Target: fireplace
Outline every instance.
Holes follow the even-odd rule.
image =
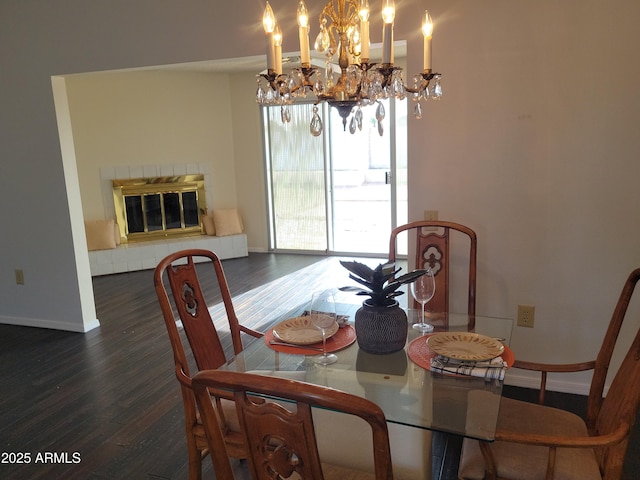
[[[204,184],[204,175],[189,175],[126,179],[113,179],[112,184],[115,210],[122,243],[137,242],[202,234],[203,229],[201,216],[207,212]]]

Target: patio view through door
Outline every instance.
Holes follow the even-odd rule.
[[[282,124],[280,107],[265,107],[263,111],[269,212],[270,248],[274,250],[364,254],[387,254],[390,230],[397,224],[406,222],[407,208],[406,179],[406,102],[384,102],[386,117],[383,122],[384,134],[380,136],[375,118],[376,106],[363,108],[363,129],[350,134],[348,123],[345,132],[341,119],[336,110],[325,104],[318,105],[324,124],[324,133],[314,138],[309,132],[313,104],[298,104],[289,106],[292,121]]]

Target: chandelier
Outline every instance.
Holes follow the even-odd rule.
[[[281,105],[281,119],[284,124],[291,120],[289,107],[298,98],[307,98],[314,95],[315,99],[309,133],[317,137],[323,132],[323,124],[318,112],[318,103],[325,102],[337,109],[342,119],[343,127],[353,133],[362,129],[362,107],[377,104],[376,117],[379,135],[383,135],[384,107],[380,100],[394,98],[402,100],[408,97],[415,101],[413,115],[420,120],[422,116],[421,103],[429,99],[438,99],[443,95],[440,83],[441,74],[433,72],[431,65],[431,42],[434,24],[427,10],[424,15],[422,27],[424,42],[423,71],[413,77],[411,87],[405,83],[401,68],[394,65],[393,26],[395,11],[394,0],[383,0],[382,16],[383,28],[382,58],[380,63],[370,63],[369,14],[368,0],[330,0],[324,7],[319,17],[320,30],[314,44],[315,50],[324,56],[324,70],[312,65],[309,46],[309,15],[304,0],[299,0],[297,14],[300,49],[300,65],[291,69],[290,73],[282,73],[282,33],[271,7],[267,1],[263,16],[263,22],[267,43],[267,71],[257,77],[257,86],[256,100],[258,104],[268,106]]]

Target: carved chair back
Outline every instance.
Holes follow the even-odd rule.
[[[175,365],[175,373],[181,385],[185,415],[190,467],[190,478],[201,478],[201,460],[206,454],[208,450],[206,439],[196,406],[195,398],[191,386],[191,377],[188,357],[176,320],[175,312],[183,327],[189,347],[198,370],[218,368],[227,361],[220,336],[212,318],[199,277],[195,259],[204,260],[201,270],[202,274],[209,268],[213,268],[214,281],[207,284],[217,283],[225,308],[234,354],[241,352],[243,348],[241,331],[258,338],[263,334],[240,325],[233,306],[232,299],[221,262],[217,255],[209,250],[197,249],[189,249],[170,254],[159,263],[154,272],[154,284],[172,348]],[[226,437],[229,455],[235,458],[244,458],[246,455],[244,442],[235,432],[231,432]],[[219,405],[220,411],[225,410]]]
[[[217,414],[212,405],[210,392],[232,391],[242,430],[248,443],[248,461],[252,480],[270,480],[274,478],[288,478],[295,473],[308,480],[320,480],[324,478],[318,451],[311,406],[324,408],[360,417],[370,425],[373,439],[375,479],[388,480],[393,478],[388,432],[384,414],[377,405],[366,399],[330,388],[296,381],[289,379],[229,371],[212,370],[200,372],[193,377],[193,385],[209,441],[216,478],[234,478],[228,458],[224,453],[224,445]],[[256,401],[256,395],[278,401]]]
[[[402,232],[407,232],[408,249],[409,255],[408,261],[410,268],[423,269],[431,268],[434,274],[436,289],[434,296],[426,305],[426,311],[438,313],[449,312],[451,251],[452,233],[457,232],[462,234],[463,238],[468,238],[469,249],[468,254],[468,278],[467,311],[471,318],[475,317],[476,295],[476,278],[477,236],[473,230],[461,224],[443,221],[417,221],[399,226],[392,230],[390,237],[389,254],[389,260],[394,263],[398,257],[398,237]],[[415,302],[414,307],[419,309],[419,304]],[[414,251],[413,260],[410,253]]]

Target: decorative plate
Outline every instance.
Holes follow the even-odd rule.
[[[492,359],[502,354],[504,350],[504,345],[494,338],[475,333],[461,332],[442,332],[431,335],[426,341],[429,348],[438,355],[460,360],[479,361]]]
[[[305,345],[322,342],[322,332],[314,326],[309,316],[299,316],[284,321],[275,326],[273,330],[274,336],[283,341],[292,344]],[[326,337],[329,338],[337,332],[339,327],[335,321],[332,326],[326,330]]]

